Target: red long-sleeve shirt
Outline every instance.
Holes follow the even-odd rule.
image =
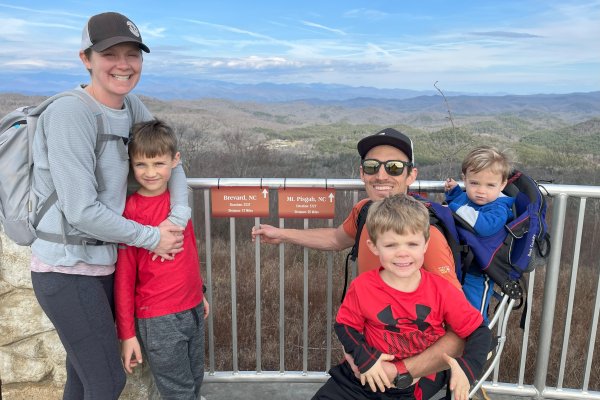
[[[196,241],[191,222],[188,223],[184,231],[184,251],[176,255],[173,261],[152,260],[152,255],[148,250],[123,245],[119,246],[115,278],[115,298],[117,331],[120,339],[127,339],[135,336],[134,318],[151,318],[188,310],[198,305],[203,299],[202,285]],[[148,197],[136,193],[128,197],[124,213],[125,217],[146,225],[156,226],[167,217],[170,209],[169,191],[158,196]]]

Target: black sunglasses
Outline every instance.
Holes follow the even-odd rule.
[[[374,159],[366,159],[361,161],[361,164],[363,172],[368,175],[373,175],[377,173],[383,164],[384,168],[388,175],[393,176],[400,176],[403,172],[405,167],[408,168],[412,166],[412,163],[406,161],[396,160],[389,160],[384,162]]]

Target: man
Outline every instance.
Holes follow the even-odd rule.
[[[369,200],[376,201],[395,194],[407,193],[409,186],[416,180],[418,171],[414,165],[413,146],[411,139],[395,129],[387,128],[377,133],[364,138],[358,142],[357,147],[361,160],[360,173],[368,198],[358,202],[342,225],[336,228],[320,228],[303,230],[295,229],[280,229],[270,225],[262,224],[252,229],[252,238],[260,237],[263,242],[272,244],[291,243],[315,249],[326,250],[341,250],[351,247],[354,243],[357,230],[356,220],[362,206]],[[444,353],[454,356],[461,355],[463,342],[453,333],[449,332],[431,347],[422,353],[404,360],[406,368],[412,377],[421,377],[445,369],[447,365],[443,358]],[[425,257],[423,268],[446,279],[455,286],[461,288],[456,277],[452,253],[442,233],[433,226],[430,233],[430,242]],[[363,229],[359,242],[358,272],[360,273],[380,267],[379,259],[367,248],[368,233]],[[391,382],[399,374],[393,364],[385,361],[384,366]]]

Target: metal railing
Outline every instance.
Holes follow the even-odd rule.
[[[526,310],[524,329],[520,330],[516,325],[509,328],[522,337],[519,355],[518,376],[501,382],[502,362],[497,365],[491,379],[483,384],[486,392],[543,399],[600,399],[599,383],[589,380],[600,367],[599,354],[594,363],[594,351],[598,352],[598,316],[600,312],[600,281],[599,252],[597,248],[584,248],[595,244],[593,240],[584,241],[584,230],[598,232],[597,222],[600,187],[544,184],[549,204],[548,222],[551,227],[551,251],[546,265],[530,273],[527,291],[530,302]],[[217,370],[215,357],[217,350],[213,314],[208,319],[208,360],[205,382],[279,382],[283,384],[294,382],[324,382],[328,377],[326,372],[332,365],[332,354],[336,349],[331,329],[334,318],[333,275],[335,269],[343,269],[343,265],[334,265],[334,252],[326,252],[325,261],[320,261],[326,269],[326,316],[325,361],[323,367],[309,369],[308,360],[309,336],[309,289],[309,249],[302,249],[302,338],[299,346],[302,350],[302,369],[286,370],[286,347],[285,314],[286,302],[293,301],[286,297],[286,248],[293,245],[280,244],[278,250],[278,276],[269,278],[278,281],[278,298],[263,298],[261,271],[266,260],[262,258],[260,242],[251,243],[249,230],[241,235],[236,230],[236,218],[229,218],[229,241],[230,304],[231,332],[219,331],[219,335],[231,335],[231,370]],[[214,285],[213,240],[210,195],[211,188],[231,186],[268,188],[273,191],[289,188],[333,188],[338,193],[350,193],[349,206],[333,219],[323,220],[320,226],[334,227],[339,225],[364,190],[362,181],[354,179],[215,178],[191,178],[187,181],[194,192],[196,216],[196,232],[203,232],[200,240],[203,245],[201,257],[204,264],[208,299],[212,306]],[[255,368],[241,370],[239,366],[238,305],[236,276],[239,262],[236,252],[237,246],[253,246],[254,260]],[[595,260],[595,265],[585,265],[587,281],[591,281],[592,293],[582,293],[577,289],[582,247],[593,255],[587,259]],[[265,341],[278,341],[279,360],[278,367],[268,371],[263,370],[263,345]],[[279,315],[267,315],[268,323],[277,322],[277,335],[263,336],[264,316],[260,306],[267,302],[278,303]],[[410,188],[419,192],[438,193],[443,192],[443,181],[417,181]],[[580,374],[581,385],[577,387],[565,387],[565,371],[574,369]],[[566,298],[566,311],[555,309],[560,280],[568,280],[568,293],[561,289],[560,298]],[[573,331],[579,332],[587,332],[586,343],[574,351],[571,338]],[[583,296],[587,296],[591,309],[582,310],[574,304]],[[550,366],[552,349],[561,348],[559,361]],[[593,218],[591,227],[586,225],[586,206],[593,203],[594,210],[588,212]],[[582,318],[588,324],[572,327],[574,315],[581,322],[583,312],[590,313]],[[565,247],[572,249],[573,260],[564,260],[562,254]],[[531,327],[532,311],[538,315],[539,326]],[[536,353],[530,351],[532,335],[537,338]],[[565,320],[562,332],[554,328],[555,321]],[[535,279],[540,270],[544,280],[542,289]],[[304,218],[301,228],[313,227],[314,223]],[[569,218],[569,237],[565,236],[565,220]],[[556,382],[549,382],[549,368],[556,376]],[[278,219],[278,227],[285,227],[287,220]],[[252,222],[255,226],[261,223],[261,218],[253,218]],[[570,269],[570,277],[565,278],[564,267]],[[249,312],[250,305],[244,305],[244,313]],[[271,214],[276,215],[275,207],[271,206]],[[534,375],[530,373],[534,358]],[[536,286],[543,294],[535,294]],[[575,366],[572,360],[576,350],[576,357]]]

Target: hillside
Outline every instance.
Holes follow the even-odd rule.
[[[513,149],[519,166],[536,171],[558,182],[596,182],[600,163],[600,144],[596,138],[600,137],[600,92],[561,95],[507,96],[447,96],[452,121],[441,96],[419,96],[408,99],[375,99],[359,98],[342,101],[312,100],[268,103],[244,102],[222,99],[180,100],[169,101],[142,96],[143,100],[154,114],[172,124],[179,136],[190,176],[220,176],[325,177],[348,178],[357,176],[355,144],[360,138],[387,126],[394,126],[414,138],[421,179],[442,179],[447,175],[457,174],[457,165],[467,149],[478,143],[487,143]],[[0,112],[2,116],[17,106],[38,103],[41,97],[0,94]]]

